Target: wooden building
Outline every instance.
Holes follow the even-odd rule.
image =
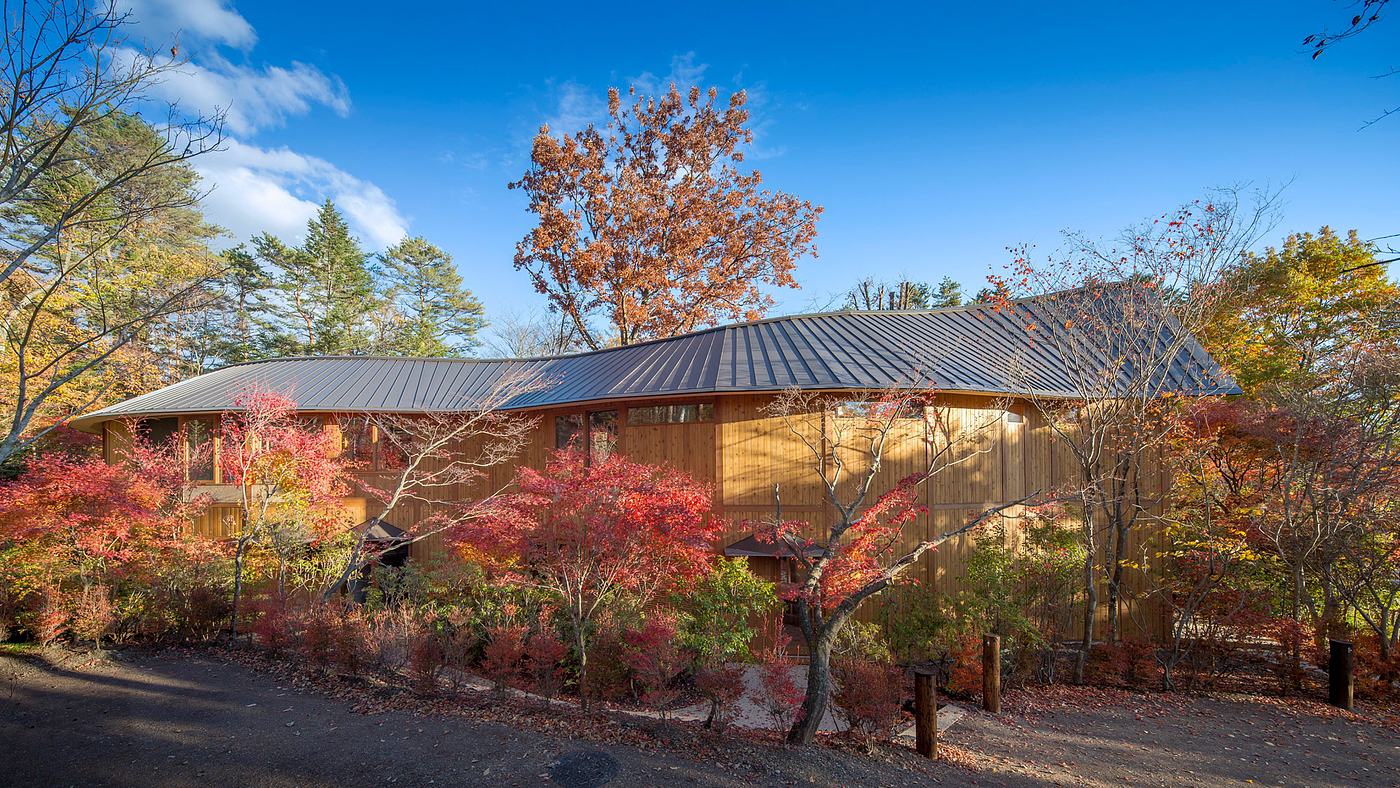
[[[928,513],[905,527],[908,547],[957,527],[979,511],[1042,490],[1048,495],[1072,478],[1068,456],[1027,396],[1073,396],[1062,359],[1027,327],[1043,318],[1034,299],[997,309],[983,305],[912,312],[846,312],[781,318],[722,327],[648,343],[547,359],[505,360],[338,357],[278,359],[230,366],[85,416],[76,425],[104,435],[110,461],[129,420],[140,420],[155,434],[175,434],[188,425],[194,438],[215,434],[216,421],[242,390],[254,386],[280,391],[297,401],[300,414],[321,418],[326,429],[339,430],[366,413],[414,413],[468,410],[504,378],[525,374],[549,381],[506,402],[505,407],[537,419],[529,445],[515,463],[540,467],[552,450],[577,437],[596,451],[619,451],[636,460],[678,467],[714,485],[714,514],[736,524],[720,549],[749,535],[738,523],[773,516],[773,485],[781,485],[784,518],[824,523],[833,514],[809,452],[766,407],[784,390],[793,387],[862,399],[889,388],[917,386],[928,393],[927,408],[941,408],[957,422],[985,424],[982,450],[973,460],[937,476],[919,493]],[[1167,365],[1171,391],[1183,394],[1231,393],[1237,390],[1193,339]],[[928,463],[922,414],[911,414],[907,439],[888,451],[879,476],[890,484]],[[952,591],[973,541],[966,536],[926,555],[911,574]],[[379,435],[342,432],[343,446],[363,462],[366,477],[393,471]],[[228,536],[219,504],[195,528],[210,536]],[[218,500],[233,501],[236,495],[212,468],[203,488]],[[424,513],[407,505],[388,519],[409,532]],[[359,520],[378,514],[369,500],[354,497],[345,502]],[[508,483],[516,465],[493,468],[492,488]],[[776,578],[778,561],[758,557],[754,569]],[[418,558],[442,547],[431,538],[413,546]],[[841,413],[812,414],[812,419],[840,419]]]

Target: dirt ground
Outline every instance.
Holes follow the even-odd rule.
[[[206,656],[132,651],[54,661],[0,657],[0,786],[402,786],[603,785],[568,778],[568,768],[581,751],[601,751],[618,763],[612,786],[921,786],[925,785],[1090,786],[1285,786],[1400,785],[1400,738],[1391,719],[1387,725],[1315,704],[1253,698],[1145,695],[1079,688],[1050,688],[1008,697],[1003,715],[968,714],[943,737],[946,760],[929,765],[901,754],[881,760],[816,746],[800,753],[760,743],[735,743],[699,759],[687,749],[598,743],[571,737],[567,731],[546,734],[473,719],[469,712],[433,716],[403,710],[359,714],[364,704],[299,689],[284,677]]]

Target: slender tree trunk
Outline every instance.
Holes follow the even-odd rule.
[[[350,587],[350,579],[355,570],[360,567],[363,548],[370,528],[366,528],[360,535],[350,556],[347,560],[346,564],[337,581],[324,589],[322,596],[322,601],[328,601],[342,587],[346,588],[347,597],[353,598]]]
[[[1391,653],[1393,649],[1400,645],[1400,612],[1395,612],[1390,616],[1391,624],[1390,623],[1391,630],[1388,636],[1383,636],[1381,639],[1384,644],[1386,654]]]
[[[1088,657],[1093,644],[1097,603],[1097,591],[1095,583],[1095,552],[1093,548],[1092,525],[1086,525],[1090,548],[1086,553],[1084,569],[1085,601],[1084,606],[1084,624],[1080,652],[1076,655],[1074,678],[1076,684],[1083,684]]]
[[[230,635],[236,638],[241,597],[246,543],[241,538],[237,543],[235,555],[235,571],[232,609],[230,623]]]
[[[1292,601],[1292,616],[1295,622],[1301,623],[1302,601],[1305,581],[1302,563],[1298,562],[1292,569],[1292,584],[1293,588]],[[1301,635],[1293,641],[1291,658],[1292,664],[1293,687],[1295,691],[1301,690],[1303,673],[1302,668]]]
[[[834,634],[844,622],[828,621],[818,634],[814,643],[809,643],[809,662],[807,674],[807,687],[803,703],[798,712],[799,716],[789,733],[787,740],[789,744],[800,746],[811,743],[819,729],[826,712],[826,708],[831,688],[830,660],[834,639]]]
[[[583,624],[575,618],[573,624],[575,647],[578,653],[579,665],[579,691],[582,710],[586,713],[590,710],[590,695],[591,689],[588,684],[588,678],[587,673],[588,663]]]
[[[1120,524],[1114,527],[1115,532],[1111,558],[1111,571],[1108,592],[1108,630],[1106,639],[1112,643],[1118,642],[1122,636],[1120,618],[1120,607],[1122,600],[1123,567],[1128,533],[1128,528]]]

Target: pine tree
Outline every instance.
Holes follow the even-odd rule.
[[[276,289],[280,293],[279,316],[286,325],[287,333],[279,343],[305,355],[345,355],[369,352],[372,340],[364,317],[378,307],[374,277],[357,239],[350,235],[346,221],[329,198],[321,207],[316,217],[308,221],[306,240],[300,248],[290,248],[266,232],[252,239],[258,257],[277,268]]]
[[[222,335],[215,346],[218,357],[226,364],[238,363],[266,357],[262,340],[269,332],[269,308],[266,293],[273,280],[250,253],[241,245],[221,253],[225,263],[224,273],[219,284],[223,292]]]
[[[393,351],[404,355],[433,357],[465,354],[480,344],[475,335],[484,325],[482,304],[467,290],[449,255],[420,236],[403,240],[380,256],[387,288],[386,298],[396,307],[401,319],[393,344]]]
[[[961,290],[961,285],[950,277],[944,276],[940,281],[936,291],[932,296],[929,304],[930,308],[944,308],[960,306],[963,302]]]

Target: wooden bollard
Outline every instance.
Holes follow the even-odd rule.
[[[1329,704],[1348,711],[1353,710],[1354,679],[1354,646],[1351,642],[1332,639],[1330,643],[1330,652],[1328,669],[1329,675]]]
[[[991,713],[1000,713],[1000,673],[1001,669],[1000,650],[1000,638],[996,635],[984,635],[983,640],[983,709]]]
[[[937,759],[937,710],[935,676],[934,670],[926,668],[916,668],[914,672],[915,692],[915,715],[916,751],[925,758]]]

